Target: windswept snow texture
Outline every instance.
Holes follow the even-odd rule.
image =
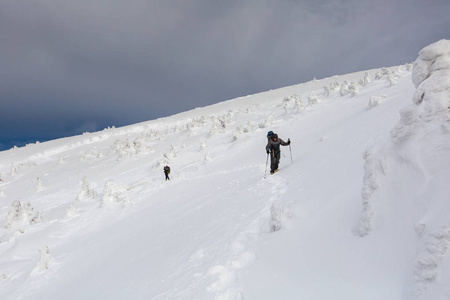
[[[109,128],[101,131],[0,152],[0,299],[14,300],[69,299],[342,299],[350,300],[448,299],[450,276],[450,139],[449,110],[450,88],[450,42],[444,40],[423,49],[414,64],[336,76],[228,101],[165,118],[121,128]],[[291,139],[291,147],[282,147],[280,172],[270,176],[267,169],[266,134],[271,129],[284,140]],[[165,181],[163,169],[166,164],[171,167],[170,181]]]

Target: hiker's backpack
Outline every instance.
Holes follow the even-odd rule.
[[[274,141],[272,139],[271,144],[271,149],[276,153],[278,153],[280,150],[280,142],[278,138],[278,135],[276,134],[272,134],[271,138],[275,138],[278,140]]]
[[[274,134],[274,132],[273,131],[269,131],[267,134],[267,138],[270,139]]]
[[[168,174],[170,174],[170,167],[166,166],[164,167],[164,171]]]

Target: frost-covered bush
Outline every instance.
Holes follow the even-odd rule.
[[[213,125],[211,129],[208,134],[209,138],[210,137],[218,133],[223,133],[225,132],[226,124],[223,120],[219,118],[220,119],[216,119],[213,121]]]
[[[303,111],[305,109],[305,105],[303,103],[302,99],[299,97],[295,99],[294,109],[298,112],[298,113]]]
[[[348,88],[349,93],[354,97],[359,93],[359,90],[355,82],[351,82]]]
[[[79,212],[77,208],[76,207],[76,201],[72,203],[69,206],[69,207],[66,212],[66,216],[69,217],[74,217],[79,215]]]
[[[284,109],[286,114],[289,113],[291,104],[290,105],[291,99],[291,97],[285,97],[283,100],[282,105]]]
[[[272,114],[268,116],[265,120],[265,121],[259,124],[259,128],[265,128],[271,126],[274,122],[274,117]]]
[[[339,90],[341,85],[340,85],[338,81],[336,81],[331,83],[330,84],[330,90],[333,91],[337,91]]]
[[[117,159],[119,160],[125,157],[129,157],[135,154],[136,154],[136,150],[131,145],[127,139],[126,141],[116,140],[112,146],[111,145],[111,149],[117,154]]]
[[[4,227],[8,229],[11,228],[15,229],[23,233],[25,230],[25,226],[28,225],[37,223],[41,221],[41,212],[35,213],[33,208],[29,202],[22,204],[17,200],[12,203],[9,212],[6,218],[6,222]]]
[[[386,95],[382,95],[380,96],[372,96],[370,99],[367,107],[366,110],[369,110],[379,105],[382,101],[382,100],[386,98]]]
[[[249,121],[247,123],[247,127],[246,125],[243,129],[243,130],[246,134],[247,133],[252,131],[254,126],[253,122]]]
[[[240,138],[240,137],[244,132],[244,131],[240,126],[238,127],[237,127],[235,131],[232,132],[231,137],[233,141],[235,141]]]
[[[97,194],[95,190],[91,188],[90,189],[90,185],[86,177],[83,177],[81,184],[82,184],[82,187],[76,199],[77,202],[86,199],[92,199],[96,198]]]
[[[53,258],[50,254],[49,248],[47,246],[43,246],[40,250],[40,259],[33,270],[32,271],[30,275],[36,275],[44,272],[49,269],[53,260]]]
[[[340,96],[344,96],[348,94],[349,92],[349,83],[348,81],[344,81],[341,85],[339,90]]]
[[[200,145],[199,150],[200,151],[206,150],[208,147],[208,143],[206,141],[202,141]]]
[[[177,148],[175,146],[171,145],[171,150],[163,155],[165,161],[169,162],[171,160],[177,157],[179,152]]]
[[[394,75],[389,75],[388,77],[388,81],[390,86],[396,85],[398,83],[396,79],[396,76]]]
[[[207,163],[211,161],[210,153],[208,152],[207,151],[204,158],[204,162]]]
[[[363,80],[364,86],[370,83],[371,82],[370,75],[366,72]]]
[[[308,106],[312,106],[320,102],[321,101],[321,97],[320,97],[316,95],[312,94],[308,96]]]
[[[102,203],[104,207],[105,206],[112,204],[123,203],[124,207],[132,203],[131,202],[128,197],[124,195],[130,188],[129,186],[122,184],[115,183],[113,180],[108,180],[105,184],[103,191]]]
[[[11,163],[10,175],[13,176],[15,176],[17,173],[17,169],[14,165],[14,163]]]
[[[188,129],[198,128],[200,127],[204,127],[208,122],[209,121],[207,117],[206,116],[202,116],[200,117],[194,118],[187,126]]]

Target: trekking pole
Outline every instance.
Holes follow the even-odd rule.
[[[289,144],[290,153],[291,161],[291,165],[293,162],[292,157],[291,144]]]
[[[264,178],[266,178],[267,168],[268,165],[268,161],[269,153],[267,153],[266,165]]]

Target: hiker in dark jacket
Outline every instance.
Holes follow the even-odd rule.
[[[170,172],[170,168],[169,166],[165,166],[164,169],[165,179],[166,181],[171,179],[169,177]]]
[[[270,153],[271,161],[271,169],[270,174],[274,174],[274,172],[278,171],[278,167],[280,159],[281,152],[280,151],[280,145],[285,146],[287,146],[291,144],[290,139],[286,142],[281,139],[278,138],[278,135],[271,132],[269,132],[268,137],[268,142],[266,147],[266,151],[269,156]]]

